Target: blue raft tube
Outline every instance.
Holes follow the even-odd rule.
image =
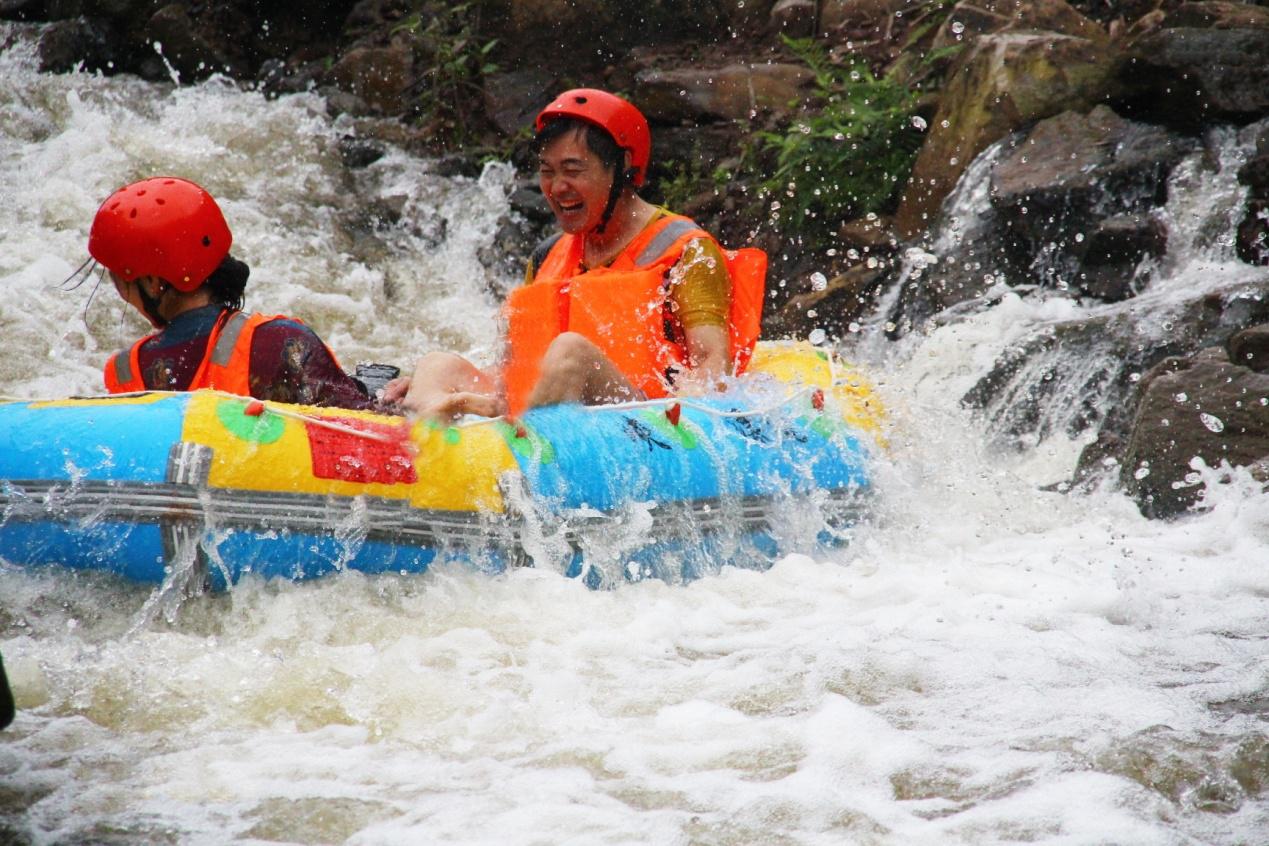
[[[0,560],[10,566],[59,566],[107,571],[140,582],[222,590],[247,575],[302,580],[340,571],[415,573],[454,558],[493,572],[526,565],[549,567],[597,586],[652,576],[673,581],[690,579],[726,563],[761,567],[808,535],[824,541],[842,537],[868,505],[872,466],[883,443],[884,412],[867,381],[831,354],[808,344],[762,342],[747,374],[726,392],[707,396],[593,407],[567,405],[535,409],[516,421],[481,419],[449,427],[374,413],[263,402],[212,391],[0,402]]]

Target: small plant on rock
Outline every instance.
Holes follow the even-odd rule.
[[[396,32],[410,32],[416,40],[416,55],[425,67],[415,86],[415,107],[424,126],[436,141],[447,148],[462,147],[478,135],[481,109],[472,107],[473,97],[478,103],[482,97],[481,78],[497,71],[498,67],[490,58],[498,43],[496,39],[485,39],[480,36],[479,4],[471,3],[448,4],[428,3],[396,26]]]
[[[785,130],[760,133],[748,165],[752,172],[770,174],[758,181],[761,196],[765,196],[771,221],[782,231],[799,233],[807,247],[828,243],[841,222],[867,213],[890,211],[910,173],[924,136],[914,124],[917,94],[886,76],[877,77],[865,63],[854,61],[837,64],[828,58],[822,46],[810,39],[784,39],[786,45],[815,72],[816,105],[795,116]]]

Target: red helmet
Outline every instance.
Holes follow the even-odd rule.
[[[211,195],[195,183],[175,177],[154,177],[130,184],[118,190],[101,205],[92,223],[88,245],[90,255],[113,273],[128,281],[143,276],[157,276],[183,292],[190,292],[199,287],[223,261],[231,246],[232,236],[219,207]]]
[[[632,166],[637,171],[632,180],[636,187],[644,183],[651,150],[651,140],[649,126],[643,114],[629,102],[611,93],[597,89],[579,88],[564,92],[538,114],[535,124],[535,131],[541,131],[548,122],[560,117],[573,117],[594,124],[608,132],[620,146],[630,152]]]

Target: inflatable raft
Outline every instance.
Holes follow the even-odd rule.
[[[711,397],[599,407],[561,406],[533,410],[517,421],[486,420],[448,427],[366,412],[284,405],[208,391],[0,403],[0,559],[9,565],[55,565],[111,571],[140,582],[182,581],[221,589],[248,574],[303,580],[346,568],[369,572],[422,572],[439,559],[459,558],[493,570],[519,565],[550,566],[597,584],[616,578],[687,577],[693,561],[775,554],[788,502],[801,512],[812,501],[826,528],[849,526],[870,489],[870,457],[877,448],[882,412],[862,378],[809,344],[760,344],[748,374],[735,389]]]

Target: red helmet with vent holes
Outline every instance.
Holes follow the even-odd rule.
[[[650,130],[646,118],[635,106],[622,98],[600,89],[579,88],[564,92],[538,114],[535,123],[535,131],[541,131],[550,121],[562,117],[573,117],[593,124],[605,130],[621,147],[630,152],[632,167],[637,171],[631,181],[637,187],[644,183],[651,150]]]
[[[195,183],[177,177],[154,177],[130,184],[118,190],[101,205],[93,221],[89,236],[88,249],[93,258],[113,273],[128,281],[144,276],[157,276],[183,292],[195,291],[229,254],[232,237],[220,208],[208,192]]]

